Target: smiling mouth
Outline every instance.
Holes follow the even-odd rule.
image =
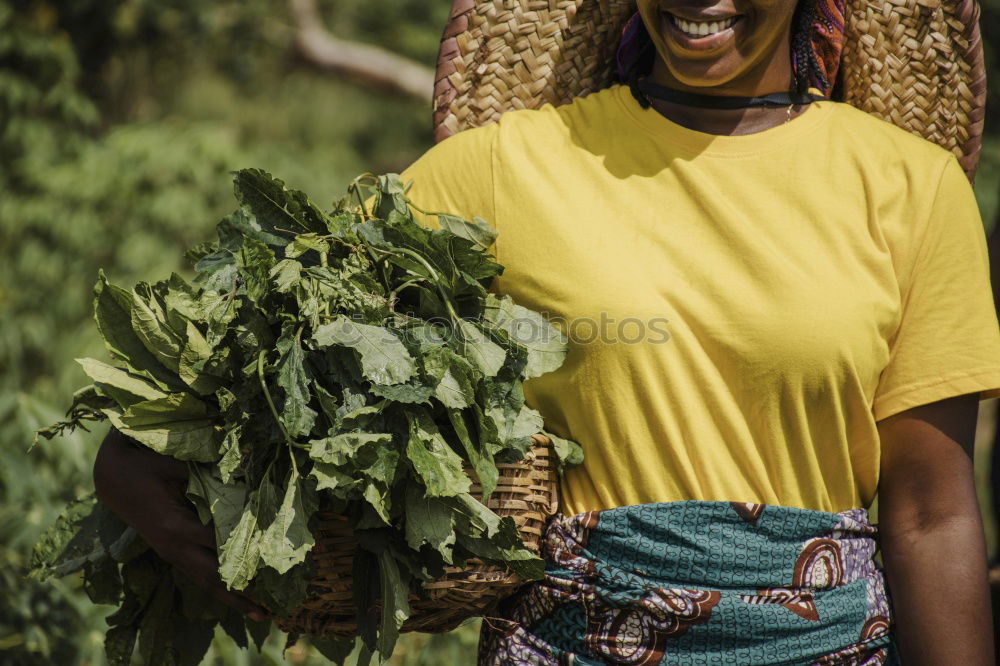
[[[691,21],[677,16],[667,11],[666,13],[671,23],[679,30],[687,36],[695,39],[717,34],[732,27],[736,22],[742,18],[742,14],[722,19]]]

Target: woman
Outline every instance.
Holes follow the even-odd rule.
[[[483,623],[482,664],[835,663],[988,664],[992,653],[983,535],[972,481],[971,454],[978,398],[1000,395],[1000,334],[991,302],[983,231],[969,184],[952,154],[851,107],[806,96],[829,92],[839,51],[840,29],[790,0],[719,0],[711,5],[674,0],[641,0],[622,44],[622,75],[634,85],[613,86],[562,106],[505,113],[499,122],[461,132],[431,149],[402,174],[420,208],[484,216],[500,230],[494,251],[506,270],[493,287],[565,323],[573,349],[563,368],[526,384],[526,395],[552,431],[581,441],[587,460],[563,479],[561,510],[546,532],[547,578],[521,590]],[[98,494],[169,560],[251,615],[262,611],[217,582],[212,531],[200,525],[181,497],[184,470],[112,435],[103,445],[94,471]],[[872,561],[877,531],[866,516],[878,487],[885,577]],[[795,89],[782,106],[752,106],[752,97]],[[133,474],[136,456],[149,460],[147,478]],[[816,46],[809,37],[818,26],[825,39]]]

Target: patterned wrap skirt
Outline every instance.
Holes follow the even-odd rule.
[[[635,505],[568,516],[557,514],[547,524],[541,550],[546,563],[544,579],[525,585],[482,622],[478,666],[625,664],[629,665],[802,664],[875,665],[899,663],[891,635],[891,611],[883,574],[874,560],[877,531],[863,508],[835,513],[771,505],[705,501],[682,501]]]

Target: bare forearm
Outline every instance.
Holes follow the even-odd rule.
[[[973,506],[958,514],[921,524],[908,515],[895,522],[891,514],[881,516],[882,533],[881,544],[887,577],[892,597],[897,640],[904,665],[975,666],[993,664],[992,628],[983,527],[977,509]]]

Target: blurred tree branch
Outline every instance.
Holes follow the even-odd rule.
[[[429,67],[376,46],[340,39],[332,35],[325,27],[317,9],[315,0],[288,0],[295,28],[295,42],[299,53],[309,62],[326,70],[346,75],[372,86],[400,91],[426,101],[431,102],[434,80],[434,71]]]

